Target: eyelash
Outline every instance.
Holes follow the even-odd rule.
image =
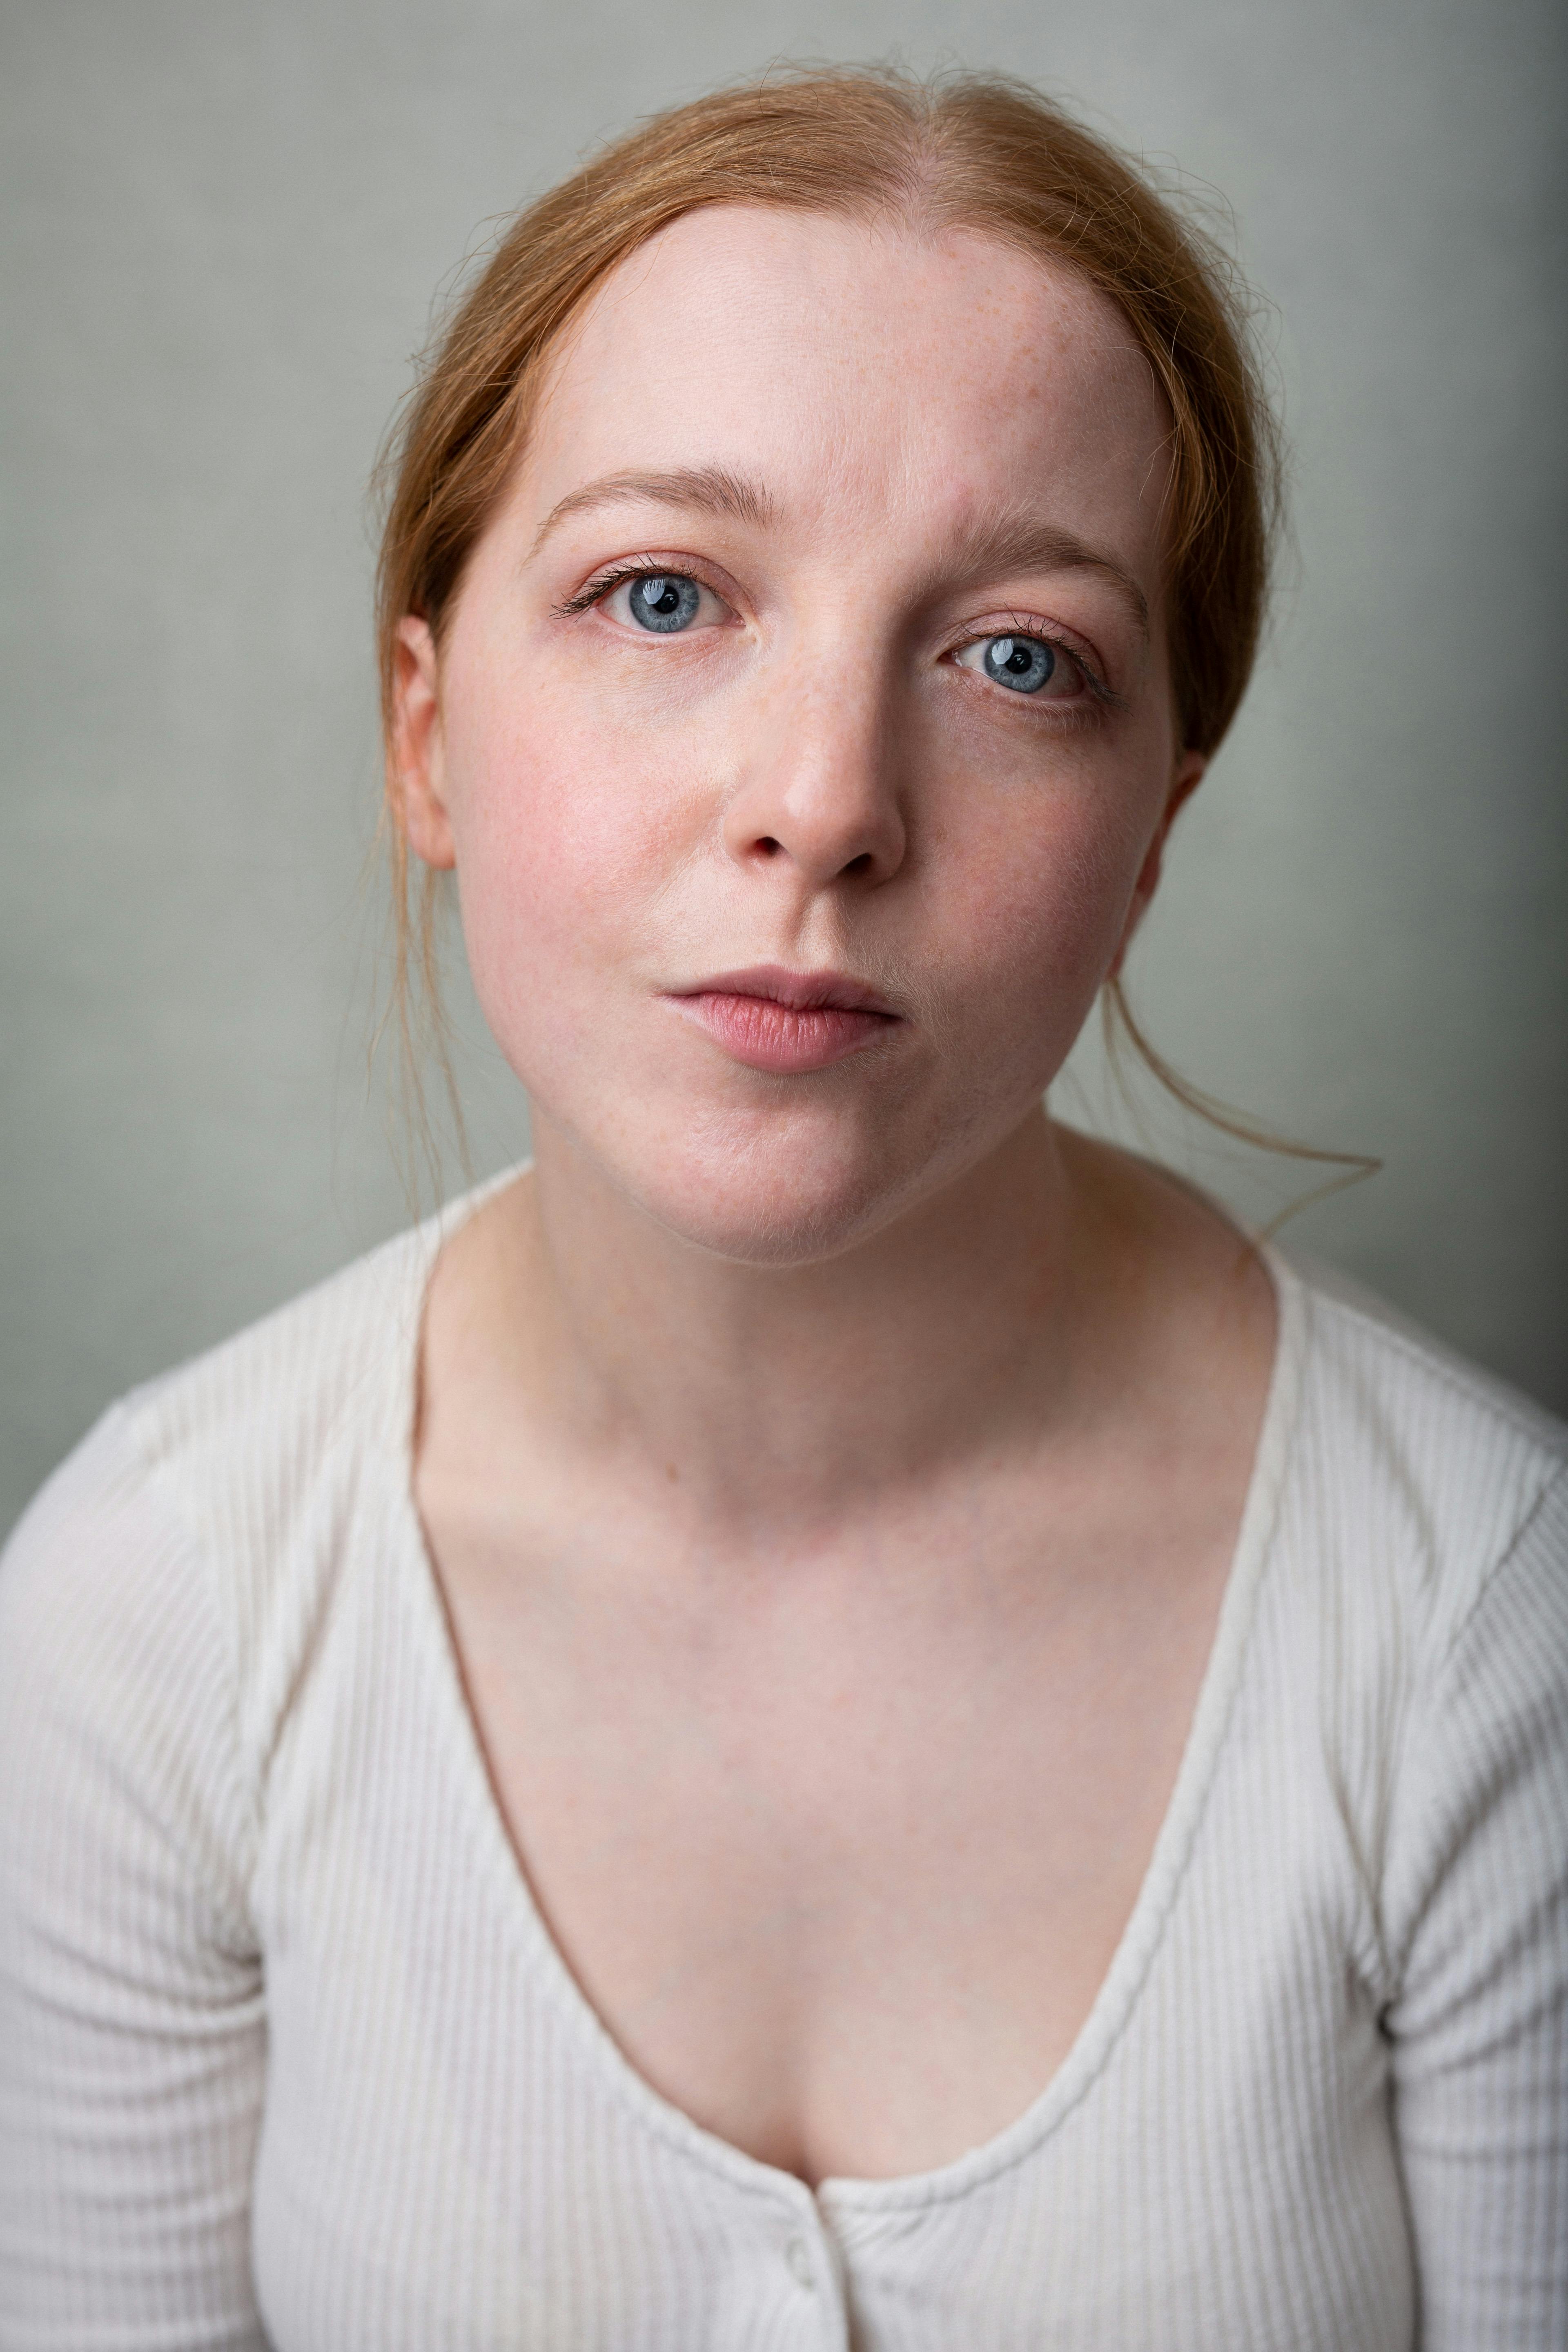
[[[1122,711],[1129,708],[1125,698],[1108,685],[1077,645],[1059,633],[1059,625],[1054,625],[1022,612],[1011,612],[1002,615],[1000,621],[959,640],[946,650],[954,654],[992,638],[1011,634],[1031,637],[1067,656],[1079,673],[1094,701],[1109,709]]]
[[[946,649],[951,655],[1009,632],[1034,637],[1068,656],[1083,678],[1094,702],[1108,709],[1126,710],[1126,701],[1100,677],[1083,653],[1036,616],[1016,612],[1004,615],[1001,624],[961,639]],[[554,618],[572,618],[602,603],[616,587],[630,580],[657,575],[661,570],[676,568],[663,560],[646,555],[612,567],[608,572],[595,575],[582,589],[552,608]],[[721,593],[687,557],[680,559],[682,575],[696,580],[716,596]]]
[[[663,570],[696,580],[717,595],[721,593],[685,557],[678,566],[647,555],[624,562],[601,574],[597,574],[571,597],[552,608],[554,618],[570,619],[600,603],[618,586],[630,579],[656,576]]]

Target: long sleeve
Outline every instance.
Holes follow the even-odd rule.
[[[1563,1432],[1412,1342],[1325,1298],[1294,1330],[1205,1697],[1155,1857],[1097,2005],[1059,2073],[1001,2134],[931,2175],[805,2185],[708,2135],[629,2069],[571,1978],[517,1864],[488,1782],[406,1478],[425,1234],[362,1265],[112,1413],[42,1494],[0,1563],[0,2352],[624,2352],[624,2347],[946,2352],[952,2343],[1173,2352],[1561,2352],[1568,2343],[1568,1474]]]
[[[136,1449],[132,1412],[109,1414],[39,1496],[0,1561],[0,2346],[4,2352],[213,2352],[266,2346],[250,2284],[249,2202],[266,2058],[261,1965],[247,1915],[246,1877],[253,1831],[237,1756],[234,1666],[207,1570]]]
[[[1454,1641],[1413,1733],[1405,1767],[1394,1887],[1405,1942],[1399,1992],[1387,2015],[1394,2066],[1395,2123],[1418,2260],[1421,2352],[1509,2352],[1568,2346],[1568,1475],[1557,1476]]]

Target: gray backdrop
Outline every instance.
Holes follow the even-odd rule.
[[[1271,330],[1295,452],[1296,551],[1273,642],[1243,719],[1188,817],[1132,980],[1155,1040],[1198,1082],[1298,1133],[1383,1154],[1379,1178],[1306,1212],[1292,1231],[1492,1367],[1566,1410],[1563,1020],[1568,978],[1559,593],[1564,560],[1564,16],[1550,0],[584,0],[570,8],[527,0],[25,0],[4,14],[4,747],[0,1528],[105,1401],[337,1265],[407,1214],[363,1058],[381,925],[367,868],[377,791],[368,622],[367,467],[442,283],[495,220],[635,115],[782,56],[1005,67],[1077,98],[1098,124],[1226,192],[1247,267],[1278,308]],[[1154,1139],[1254,1213],[1309,1182],[1152,1113]],[[479,1168],[523,1148],[522,1101],[461,1001]],[[1063,1102],[1096,1117],[1108,1102],[1089,1049]]]

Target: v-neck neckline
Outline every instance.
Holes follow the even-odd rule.
[[[933,2168],[884,2178],[827,2176],[814,2189],[797,2175],[752,2155],[700,2124],[652,2085],[628,2058],[579,1984],[546,1921],[504,1817],[466,1689],[447,1608],[415,1499],[415,1438],[425,1302],[439,1249],[483,1202],[527,1171],[525,1162],[474,1189],[410,1234],[409,1299],[398,1320],[401,1347],[386,1392],[382,1435],[394,1461],[386,1485],[392,1549],[407,1572],[446,1727],[454,1771],[557,2017],[606,2089],[657,2137],[740,2189],[801,2210],[869,2212],[925,2207],[960,2198],[1028,2158],[1088,2095],[1130,2022],[1184,1877],[1231,1717],[1258,1591],[1270,1551],[1297,1421],[1308,1343],[1308,1303],[1300,1278],[1271,1245],[1258,1244],[1275,1292],[1277,1313],[1273,1362],[1247,1486],[1213,1635],[1171,1795],[1141,1884],[1105,1975],[1070,2046],[1042,2089],[1012,2121],[975,2147]]]

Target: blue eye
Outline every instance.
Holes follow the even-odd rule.
[[[1026,694],[1037,693],[1050,681],[1058,667],[1057,654],[1049,645],[1037,638],[1018,635],[1000,635],[984,642],[983,665],[985,675],[1010,690]]]
[[[627,609],[632,619],[642,628],[658,633],[672,633],[687,629],[698,615],[701,593],[698,583],[687,576],[673,574],[640,574],[628,584]]]

